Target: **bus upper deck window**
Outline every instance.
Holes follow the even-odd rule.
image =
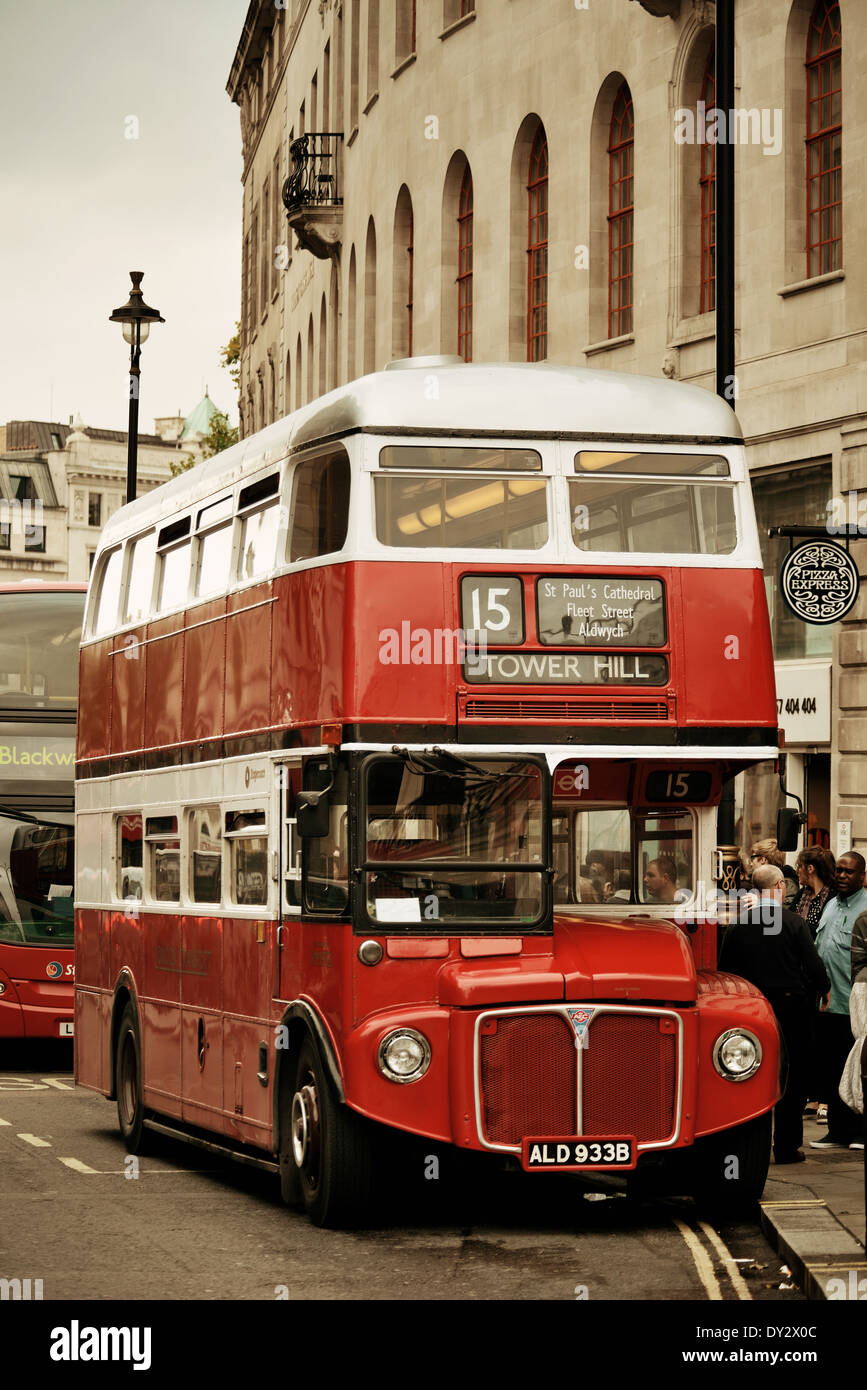
[[[276,542],[279,518],[278,496],[279,474],[274,473],[263,479],[259,479],[241,490],[238,507],[242,518],[241,529],[238,578],[240,582],[257,578],[268,573],[274,567]]]
[[[140,622],[150,615],[153,584],[156,537],[155,532],[150,532],[138,538],[132,543],[128,582],[123,609],[123,623]]]
[[[197,550],[193,588],[194,597],[209,597],[224,592],[229,585],[232,539],[232,523],[233,501],[229,496],[200,510],[197,517]]]
[[[350,485],[350,468],[348,456],[342,451],[304,460],[298,465],[293,482],[289,560],[295,562],[335,553],[344,547],[348,528]]]
[[[187,516],[161,528],[158,534],[159,568],[158,590],[156,607],[159,612],[171,607],[184,605],[188,588],[191,544],[189,539],[191,523],[191,518]]]
[[[573,541],[580,550],[666,554],[729,554],[735,549],[737,538],[732,483],[705,480],[730,479],[729,460],[717,454],[634,451],[622,452],[581,450],[574,456],[576,479],[569,484]]]
[[[119,547],[109,553],[103,564],[99,582],[96,615],[93,625],[94,634],[99,635],[112,630],[116,624],[121,574],[121,560],[122,552]]]

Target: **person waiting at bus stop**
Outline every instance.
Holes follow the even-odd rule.
[[[772,1006],[788,1053],[788,1075],[785,1090],[774,1110],[774,1157],[777,1165],[803,1162],[803,1109],[807,1098],[812,1020],[817,996],[826,997],[832,985],[803,918],[783,906],[787,883],[780,867],[766,863],[753,870],[752,887],[759,895],[758,904],[729,929],[720,952],[720,969],[743,977],[760,989]]]
[[[819,1062],[824,1078],[823,1090],[828,1102],[828,1135],[822,1139],[811,1141],[810,1147],[819,1150],[845,1149],[859,1142],[860,1119],[839,1096],[839,1084],[852,1044],[850,1009],[851,975],[851,950],[854,925],[859,916],[867,910],[867,891],[865,887],[865,858],[859,853],[850,851],[840,857],[837,864],[837,897],[828,902],[821,916],[815,944],[831,979],[830,1002],[818,1019]]]

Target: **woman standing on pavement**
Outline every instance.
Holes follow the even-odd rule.
[[[781,869],[786,880],[786,885],[784,906],[791,910],[798,890],[798,879],[793,869],[786,863],[784,855],[778,850],[778,843],[776,839],[769,838],[754,843],[751,848],[750,863],[750,872],[764,864],[770,864]]]
[[[801,886],[793,904],[793,909],[806,921],[812,937],[815,941],[820,918],[826,904],[836,893],[835,882],[836,864],[832,853],[816,845],[801,851],[796,862],[798,877]]]

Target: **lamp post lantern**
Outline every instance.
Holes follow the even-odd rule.
[[[135,499],[136,494],[140,358],[141,345],[146,341],[151,322],[166,322],[156,309],[150,307],[144,301],[140,286],[144,272],[130,271],[132,286],[128,303],[112,312],[109,321],[121,323],[124,339],[130,346],[130,377],[127,478],[125,502],[129,502]]]

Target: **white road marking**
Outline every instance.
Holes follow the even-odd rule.
[[[703,1221],[699,1221],[699,1227],[716,1251],[727,1268],[730,1280],[740,1300],[752,1300],[752,1295],[738,1268],[738,1263],[732,1256],[722,1239],[709,1224]]]
[[[10,1126],[11,1122],[7,1120],[0,1118],[0,1126]]]
[[[59,1160],[62,1164],[75,1171],[87,1174],[94,1174],[100,1171],[89,1166],[80,1160],[72,1157],[60,1157]]]
[[[48,1089],[45,1083],[33,1081],[28,1078],[8,1077],[0,1078],[0,1090],[9,1091],[18,1091]]]
[[[707,1294],[708,1299],[712,1301],[723,1301],[720,1287],[712,1266],[711,1260],[694,1231],[682,1221],[675,1219],[674,1224],[680,1232],[692,1255],[699,1276]]]
[[[41,1079],[44,1084],[50,1087],[63,1090],[74,1090],[75,1088],[67,1083],[53,1078],[47,1078],[43,1077]]]
[[[19,1133],[16,1137],[36,1147],[52,1147],[50,1142],[32,1134],[26,1133]]]

